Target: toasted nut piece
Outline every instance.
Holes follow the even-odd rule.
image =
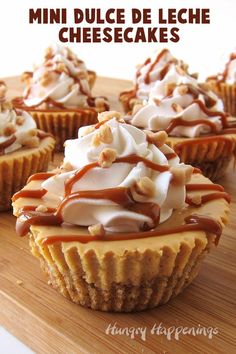
[[[150,198],[154,197],[155,193],[156,187],[154,183],[150,178],[146,177],[143,177],[131,187],[131,191],[133,199],[136,201],[141,202],[145,201]]]
[[[210,87],[208,83],[200,83],[198,84],[201,89],[207,92],[208,91],[210,91]]]
[[[157,146],[158,148],[162,147],[165,143],[168,137],[167,133],[164,131],[160,131],[155,133],[148,131],[145,130],[144,132],[146,133],[148,137],[150,142]]]
[[[103,109],[104,108],[105,100],[103,97],[97,97],[95,100],[95,107],[99,109],[99,108]]]
[[[21,280],[17,280],[16,283],[17,285],[22,286],[23,285],[23,281]]]
[[[68,71],[66,65],[64,63],[60,62],[61,63],[57,63],[56,70],[60,72],[67,72]]]
[[[5,97],[7,89],[6,84],[4,82],[0,82],[0,99],[6,98]]]
[[[31,129],[27,132],[30,137],[38,136],[37,135],[37,129]]]
[[[33,75],[33,73],[31,72],[24,72],[21,76],[21,80],[22,82],[29,83]]]
[[[92,140],[91,142],[92,146],[97,147],[101,144],[101,140],[99,135],[97,132],[94,136],[93,134]]]
[[[52,81],[52,77],[51,73],[50,73],[47,71],[45,71],[40,80],[40,84],[45,87],[49,85]]]
[[[134,106],[132,112],[133,115],[137,113],[143,106],[142,104],[137,104],[135,105]]]
[[[2,102],[0,106],[1,106],[1,111],[10,110],[14,107],[13,106],[12,103],[7,101],[8,102]]]
[[[161,105],[161,100],[158,99],[154,97],[153,100],[156,105],[159,106]]]
[[[15,133],[16,132],[16,128],[14,124],[12,123],[8,123],[3,129],[3,133],[5,136],[9,136]]]
[[[98,163],[102,168],[106,168],[110,167],[115,160],[117,155],[116,150],[110,148],[106,148],[104,149],[103,149],[99,156]]]
[[[165,86],[165,96],[170,96],[173,92],[176,86],[176,84],[174,83],[167,83]]]
[[[48,211],[48,208],[46,206],[42,205],[38,205],[36,209],[34,210],[37,212],[42,212],[43,213]]]
[[[137,98],[133,98],[131,99],[130,99],[129,103],[131,110],[132,110],[135,105],[138,104],[142,104],[142,100],[141,100]]]
[[[190,200],[194,203],[193,204],[197,205],[201,205],[202,200],[201,195],[193,195],[195,196],[190,196]]]
[[[185,72],[181,66],[177,65],[176,66],[176,71],[181,75],[185,75]]]
[[[80,137],[83,137],[87,135],[95,130],[95,127],[93,126],[88,126],[84,128],[83,127],[82,134],[81,132]]]
[[[149,197],[153,197],[155,193],[155,188],[156,190],[155,183],[148,177],[142,177],[136,184],[136,191],[140,194]]]
[[[113,140],[113,137],[112,132],[110,126],[109,126],[105,124],[104,124],[100,127],[99,131],[99,135],[102,142],[106,144],[111,144]]]
[[[65,162],[60,166],[60,170],[64,172],[69,172],[75,169],[73,167],[69,162]]]
[[[25,120],[25,118],[21,116],[17,116],[16,119],[16,124],[21,126],[22,125],[24,124]]]
[[[45,57],[46,60],[50,59],[53,55],[53,51],[51,47],[47,47],[49,48],[46,48],[44,57]]]
[[[98,116],[98,121],[100,122],[105,120],[109,120],[113,118],[117,118],[119,120],[121,117],[121,113],[120,113],[116,111],[104,111],[106,112],[99,113]]]
[[[103,236],[105,235],[105,231],[103,225],[101,224],[94,224],[96,225],[89,226],[88,229],[89,233],[93,236]]]
[[[173,176],[172,183],[180,185],[184,185],[188,183],[190,181],[193,171],[193,167],[189,165],[182,165],[178,166],[172,167],[169,169]]]
[[[35,136],[34,137],[28,138],[27,138],[24,140],[22,142],[23,145],[29,148],[35,148],[39,146],[39,138]]]
[[[196,73],[192,73],[191,76],[192,77],[197,80],[199,75],[197,72]]]
[[[180,105],[176,103],[172,103],[172,105],[171,105],[173,109],[176,113],[179,113],[183,111],[183,109]]]
[[[178,92],[180,95],[184,95],[188,93],[188,87],[189,86],[182,84],[178,86]]]

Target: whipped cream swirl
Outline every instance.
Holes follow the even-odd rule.
[[[154,144],[149,142],[145,133],[133,126],[113,118],[99,127],[80,127],[78,139],[66,141],[64,165],[70,167],[70,171],[60,173],[44,181],[42,186],[51,195],[58,200],[58,206],[66,200],[66,185],[76,174],[80,173],[87,166],[100,160],[102,154],[109,151],[117,155],[109,165],[97,165],[90,169],[72,184],[70,195],[80,192],[102,191],[103,199],[81,197],[67,200],[60,212],[64,222],[75,225],[86,226],[101,224],[106,232],[136,232],[145,229],[150,229],[155,226],[152,218],[148,215],[139,210],[139,212],[134,208],[130,209],[105,197],[108,189],[126,188],[132,192],[134,206],[141,200],[143,205],[157,205],[160,212],[160,218],[159,222],[163,222],[171,216],[173,209],[183,208],[186,192],[184,183],[174,183],[172,168],[180,169],[183,174],[187,167],[192,168],[181,163],[171,148],[164,144],[159,148]],[[115,160],[136,155],[153,163],[168,167],[165,171],[160,172],[149,167],[142,161],[137,163],[119,162]],[[137,184],[144,179],[152,190],[151,194],[135,192]],[[167,154],[173,154],[171,159],[167,160]],[[101,140],[97,141],[99,135]]]
[[[150,94],[149,101],[134,113],[131,121],[133,125],[143,128],[155,131],[162,130],[167,130],[169,135],[174,136],[190,137],[191,138],[212,132],[212,127],[208,122],[212,122],[215,128],[215,132],[219,132],[222,128],[223,103],[209,88],[204,85],[198,84],[197,80],[188,74],[178,66],[171,64],[170,68],[162,79],[156,82]],[[179,123],[172,129],[168,132],[168,126],[177,119],[180,119],[188,124]],[[191,126],[191,121],[198,121],[203,119],[207,123],[195,124]]]
[[[0,106],[1,107],[0,116],[0,154],[7,154],[13,152],[22,148],[23,147],[35,147],[38,145],[39,141],[37,134],[36,124],[31,115],[26,112],[13,108],[11,104],[7,102],[3,102]]]
[[[156,53],[146,60],[144,64],[138,67],[138,70],[135,78],[134,83],[137,89],[136,94],[137,98],[143,100],[147,100],[151,91],[152,91],[157,81],[161,80],[163,74],[163,70],[168,70],[168,66],[172,63],[178,63],[179,65],[187,70],[187,66],[181,60],[177,60],[170,52],[168,49],[164,49]]]
[[[72,61],[60,54],[56,54],[56,55],[36,68],[31,77],[29,77],[27,86],[23,94],[24,100],[24,104],[29,107],[38,106],[48,101],[48,105],[51,106],[56,105],[68,108],[83,107],[88,106],[87,99],[91,94],[87,78],[87,76],[81,68],[76,66]]]

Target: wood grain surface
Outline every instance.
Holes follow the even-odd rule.
[[[40,270],[38,262],[30,253],[27,238],[20,238],[15,233],[15,219],[10,212],[6,213],[0,213],[0,324],[4,326],[12,333],[38,353],[62,354],[83,353],[149,353],[227,353],[232,354],[236,352],[236,337],[235,333],[236,315],[236,272],[235,268],[236,252],[236,197],[235,172],[231,168],[223,179],[219,181],[232,196],[232,210],[229,225],[224,231],[218,248],[208,255],[196,280],[183,293],[166,305],[149,311],[131,314],[117,314],[97,312],[74,305],[62,297],[47,284]],[[105,78],[98,78],[95,88],[94,94],[98,94],[108,96],[112,109],[120,109],[117,99],[119,92],[130,87],[130,82]],[[207,335],[180,334],[179,339],[174,337],[174,332],[169,340],[163,332],[180,326],[191,328],[207,327],[209,334],[210,328],[217,328],[218,334],[213,335],[212,339]],[[109,324],[116,324],[117,328],[123,329],[127,327],[137,329],[141,326],[146,337],[142,340],[140,334],[136,334],[134,339],[124,333],[113,335],[105,333]],[[9,96],[14,96],[19,94],[22,88],[19,78],[8,78]],[[155,325],[161,325],[162,331],[158,334],[151,334],[151,329]],[[57,154],[53,165],[57,165],[63,156]]]

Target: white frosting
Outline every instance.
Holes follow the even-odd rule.
[[[93,136],[97,133],[98,129],[82,137],[85,127],[79,129],[79,138],[74,140],[67,140],[65,150],[65,158],[64,162],[70,163],[74,167],[74,171],[59,174],[44,181],[42,186],[50,193],[58,197],[58,203],[63,199],[65,192],[65,182],[74,175],[75,171],[80,169],[90,163],[97,161],[102,150],[108,147],[117,150],[117,157],[123,157],[134,154],[144,157],[157,164],[173,166],[184,166],[184,164],[180,164],[178,156],[168,161],[163,153],[169,153],[174,151],[165,144],[159,149],[154,145],[147,142],[145,133],[135,127],[124,123],[120,123],[114,118],[106,123],[111,129],[113,136],[113,140],[111,144],[107,144],[101,143],[97,148],[92,145]],[[72,193],[79,191],[98,190],[120,187],[131,187],[142,177],[148,177],[154,182],[156,187],[155,194],[152,198],[145,200],[145,202],[154,202],[161,207],[160,223],[169,218],[173,209],[181,208],[185,200],[185,186],[180,186],[170,183],[172,178],[172,173],[168,171],[160,173],[146,167],[142,161],[136,164],[122,163],[114,163],[108,168],[97,167],[90,170],[79,180],[73,184]],[[64,222],[77,225],[88,226],[99,223],[103,225],[106,231],[113,232],[135,232],[141,230],[144,223],[148,223],[152,228],[152,220],[147,216],[136,213],[128,210],[124,207],[109,200],[101,200],[84,198],[68,202],[64,207],[62,211],[62,215]]]
[[[10,153],[19,149],[24,145],[24,139],[28,137],[28,133],[34,129],[36,129],[36,124],[34,120],[31,116],[31,115],[24,111],[17,114],[15,110],[13,109],[7,109],[0,112],[0,144],[5,142],[10,139],[14,135],[16,138],[15,142],[5,149],[4,152],[5,154]],[[9,123],[13,123],[16,130],[17,131],[10,135],[9,136],[5,136],[3,132]],[[17,124],[17,117],[20,117],[19,116],[23,118],[23,122],[22,125]]]
[[[133,125],[143,128],[155,131],[160,130],[165,130],[169,125],[172,120],[181,117],[183,120],[190,121],[201,119],[216,123],[219,132],[222,128],[222,124],[219,116],[216,111],[223,112],[223,103],[213,92],[207,91],[208,96],[215,100],[216,104],[210,108],[211,111],[216,112],[215,116],[210,117],[200,108],[198,104],[194,102],[194,97],[189,93],[180,95],[178,86],[182,84],[191,84],[199,93],[198,100],[202,101],[205,106],[205,100],[204,95],[200,93],[197,80],[185,73],[184,75],[179,73],[175,64],[173,64],[163,79],[155,82],[152,89],[148,103],[144,104],[142,108],[135,113],[131,121]],[[176,136],[196,137],[210,132],[211,128],[203,124],[190,127],[178,126],[171,131],[169,135]],[[166,97],[166,88],[168,84],[175,84],[176,86],[172,95]],[[172,104],[177,104],[181,106],[183,110],[180,112],[176,112],[173,107]],[[154,103],[157,99],[158,104]]]
[[[50,98],[56,102],[63,105],[68,108],[71,108],[88,106],[87,101],[87,97],[90,96],[90,91],[87,73],[84,63],[78,63],[74,60],[69,59],[64,53],[65,48],[58,47],[58,48],[54,50],[54,55],[52,58],[38,66],[34,72],[29,85],[25,90],[23,95],[24,99],[24,104],[29,107],[41,104],[48,98]],[[41,79],[42,79],[46,72],[49,72],[51,80],[48,85],[42,85]],[[56,70],[58,64],[64,64],[70,75],[65,72],[58,73],[53,70]],[[80,78],[80,86],[74,78],[78,78],[82,73],[84,78]]]
[[[145,65],[141,66],[139,71],[140,75],[136,78],[134,82],[138,89],[137,90],[136,95],[139,99],[144,100],[148,99],[150,93],[154,87],[156,82],[160,80],[160,74],[162,69],[169,63],[173,61],[173,62],[177,62],[177,61],[169,51],[170,50],[165,50],[165,51],[158,62],[154,65],[149,75],[149,83],[145,83],[145,78],[151,67],[154,64],[157,57],[162,51],[153,54],[149,63]]]

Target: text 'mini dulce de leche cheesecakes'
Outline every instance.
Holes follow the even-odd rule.
[[[128,119],[132,124],[140,128],[149,130],[150,134],[160,130],[165,130],[169,136],[167,142],[179,155],[182,162],[190,164],[201,169],[205,176],[214,180],[222,176],[230,162],[236,151],[236,125],[234,119],[224,112],[222,100],[205,84],[199,84],[195,78],[189,75],[179,66],[172,63],[161,79],[157,82],[151,92],[148,102],[135,105],[133,111]]]
[[[11,103],[5,100],[5,95],[7,90],[6,85],[2,80],[0,83],[0,211],[11,209],[11,199],[12,195],[24,186],[29,176],[37,172],[47,171],[48,165],[52,158],[55,141],[51,136],[37,129],[35,122],[29,113],[13,107]]]
[[[58,151],[62,151],[65,140],[76,137],[79,127],[82,126],[96,123],[97,119],[97,114],[109,108],[106,98],[102,97],[92,97],[90,86],[93,81],[89,78],[89,74],[83,61],[79,60],[69,49],[59,46],[54,46],[47,49],[44,62],[34,68],[34,72],[25,72],[22,77],[26,85],[24,92],[22,97],[16,97],[13,101],[14,106],[28,111],[34,118],[39,128],[51,133],[56,137],[57,143],[56,147]]]
[[[106,311],[136,311],[154,307],[167,302],[182,291],[196,276],[203,258],[218,241],[229,212],[229,196],[221,186],[214,184],[190,166],[179,162],[179,158],[171,148],[165,144],[166,132],[159,132],[150,136],[143,131],[123,121],[118,112],[105,112],[99,115],[99,124],[80,128],[78,138],[66,141],[64,162],[61,167],[53,172],[33,175],[23,189],[14,195],[13,200],[14,213],[17,217],[17,231],[20,236],[29,235],[33,255],[39,258],[43,270],[47,275],[52,286],[67,298],[78,304],[95,309]]]

